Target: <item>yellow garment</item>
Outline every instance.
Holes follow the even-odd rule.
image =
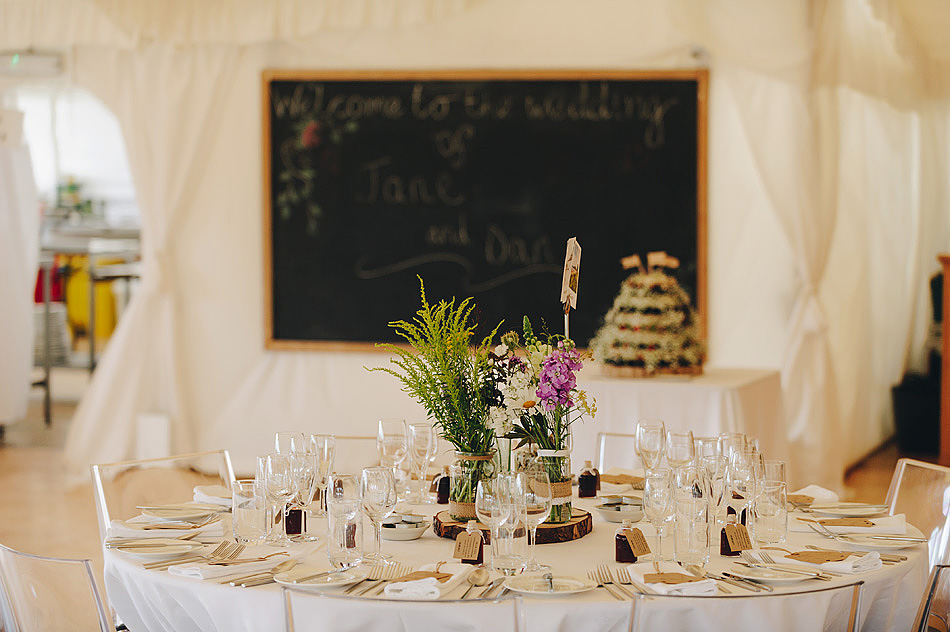
[[[89,287],[88,258],[84,256],[72,256],[68,258],[69,273],[64,293],[67,310],[67,317],[74,337],[79,333],[87,333],[89,323]],[[95,289],[95,334],[97,338],[108,338],[114,329],[116,321],[116,311],[111,282],[98,282]],[[123,260],[111,259],[98,259],[97,264],[121,263]]]

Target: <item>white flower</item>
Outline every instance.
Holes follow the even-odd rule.
[[[506,356],[509,350],[505,344],[498,344],[494,350],[494,354],[499,357],[503,357]]]
[[[489,426],[493,429],[496,436],[500,437],[506,435],[512,430],[513,424],[511,416],[506,408],[492,407],[489,412]]]

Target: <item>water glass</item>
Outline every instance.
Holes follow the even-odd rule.
[[[357,564],[363,559],[363,521],[359,481],[356,476],[332,474],[329,481],[327,499],[328,528],[327,533],[327,554],[330,564],[336,568],[347,568]]]
[[[765,543],[775,543],[784,542],[787,537],[787,523],[788,519],[786,482],[780,481],[767,480],[759,484],[760,491],[754,506],[755,527],[754,531],[756,540]]]
[[[644,465],[644,469],[648,471],[658,467],[665,452],[666,440],[666,433],[664,421],[656,419],[647,419],[638,421],[636,432],[636,450]]]
[[[256,545],[262,543],[266,535],[266,502],[262,486],[255,480],[236,480],[232,487],[232,527],[234,540],[239,543]]]
[[[768,460],[764,460],[764,479],[768,481],[776,481],[787,482],[786,475],[786,465],[785,461],[777,460]]]
[[[698,498],[680,497],[675,500],[674,546],[674,560],[684,566],[688,564],[697,564],[703,567],[709,560],[709,550],[708,507],[707,499]]]

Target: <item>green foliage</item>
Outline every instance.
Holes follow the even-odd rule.
[[[501,324],[475,346],[471,347],[476,325],[470,319],[475,306],[471,297],[459,302],[442,300],[433,305],[426,298],[424,284],[420,276],[421,307],[412,321],[397,321],[389,323],[390,327],[411,346],[409,350],[392,344],[378,344],[393,354],[392,367],[378,367],[370,370],[387,372],[402,382],[403,390],[419,401],[439,428],[442,436],[461,452],[482,453],[494,448],[494,432],[488,423],[489,402],[486,396],[489,374],[489,355],[492,340]]]

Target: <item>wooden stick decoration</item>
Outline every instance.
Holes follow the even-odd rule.
[[[569,328],[569,313],[572,308],[576,309],[579,272],[581,253],[581,248],[576,238],[572,237],[567,242],[560,300],[564,308],[565,337],[570,339]]]

